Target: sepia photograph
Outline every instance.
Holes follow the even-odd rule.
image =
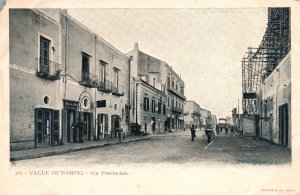
[[[100,192],[107,194],[294,194],[300,193],[295,174],[283,182],[279,173],[284,173],[285,177],[293,171],[296,163],[293,151],[300,146],[294,143],[293,113],[292,96],[292,60],[292,16],[293,6],[287,4],[283,6],[227,6],[167,8],[147,7],[132,8],[78,7],[11,7],[7,9],[8,57],[7,92],[8,102],[7,157],[9,173],[8,181],[22,180],[25,189],[11,190],[14,194],[30,193],[37,194],[96,194]],[[58,186],[60,181],[73,182],[79,186],[50,188],[51,183]],[[5,85],[4,78],[0,84]],[[80,182],[90,183],[85,185]]]

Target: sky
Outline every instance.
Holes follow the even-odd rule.
[[[239,107],[241,112],[242,83],[241,60],[249,46],[256,47],[260,44],[267,25],[267,8],[238,9],[233,9],[68,9],[68,13],[74,18],[86,26],[123,53],[133,50],[134,43],[138,43],[140,50],[154,57],[167,62],[181,77],[185,83],[185,95],[187,99],[196,101],[201,107],[209,110],[219,118],[231,115],[231,110],[238,105],[238,100],[240,100]]]

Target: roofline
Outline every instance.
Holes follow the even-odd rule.
[[[178,74],[179,73],[174,72],[176,71],[172,69],[166,61],[162,60],[157,58],[142,51],[138,48],[137,51],[151,57],[164,63],[165,67],[166,65],[168,69],[172,71],[171,72],[177,76],[184,85],[185,85],[185,83],[182,79]],[[130,53],[131,52],[135,50],[130,50],[132,51],[128,51],[126,54]]]
[[[130,59],[127,56],[115,47],[101,37],[93,31],[86,26],[84,25],[76,19],[72,17],[69,13],[64,14],[61,10],[60,8],[60,13],[71,20],[72,21],[74,22],[90,33],[98,38],[106,44],[117,52],[122,56],[126,58],[126,59]]]
[[[162,93],[160,94],[166,97],[166,95],[161,91],[151,85],[142,79],[139,80],[143,81],[141,83],[145,85],[146,86],[147,86],[160,93]]]

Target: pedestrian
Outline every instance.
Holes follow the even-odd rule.
[[[194,141],[194,137],[196,137],[196,134],[195,133],[196,131],[193,124],[191,127],[191,141]]]

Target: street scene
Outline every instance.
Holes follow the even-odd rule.
[[[291,55],[290,8],[224,9],[17,9],[9,9],[9,45],[10,63],[9,67],[10,101],[10,161],[12,166],[24,166],[45,167],[54,165],[67,166],[84,166],[108,164],[151,163],[172,163],[177,164],[192,163],[216,165],[222,164],[271,165],[291,165],[292,132],[291,127]],[[102,21],[94,21],[98,17]]]
[[[291,155],[287,148],[268,143],[268,142],[256,139],[252,137],[247,137],[236,135],[228,135],[224,134],[220,135],[209,144],[205,135],[200,131],[196,133],[196,137],[193,143],[191,143],[190,136],[190,132],[186,131],[176,132],[176,133],[153,136],[145,140],[118,144],[110,146],[87,150],[36,159],[24,160],[15,162],[15,166],[41,168],[54,166],[58,164],[63,167],[71,164],[74,166],[81,166],[88,164],[91,166],[99,164],[100,161],[102,165],[109,164],[140,163],[177,163],[175,164],[194,163],[201,164],[209,166],[223,164],[235,164],[262,165],[269,164],[276,165],[285,164],[289,165],[291,161]],[[160,148],[158,153],[156,148]]]

